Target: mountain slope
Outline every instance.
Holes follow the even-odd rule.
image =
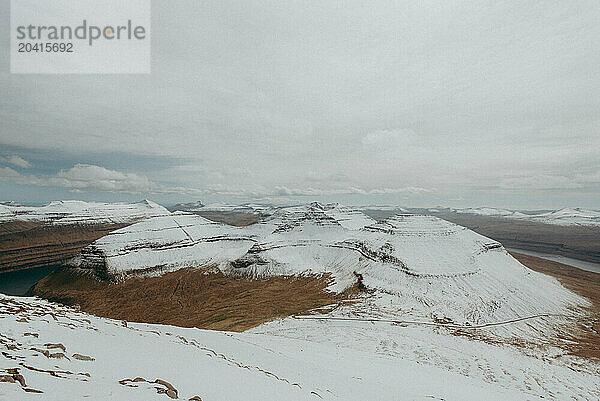
[[[525,399],[526,393],[503,388],[442,369],[353,350],[337,348],[301,340],[285,339],[258,334],[217,332],[157,325],[137,324],[99,318],[43,301],[29,298],[16,298],[0,295],[0,321],[3,327],[0,342],[5,350],[0,361],[0,398],[15,400],[41,399],[50,400],[79,399],[160,400],[177,399],[230,400],[319,400],[414,399],[475,400],[483,399]]]
[[[101,203],[77,201],[53,201],[46,205],[38,207],[20,206],[0,206],[0,223],[14,220],[23,221],[40,221],[55,224],[117,224],[136,221],[150,217],[169,214],[167,209],[149,200],[145,200],[135,203]]]
[[[33,207],[0,205],[0,273],[64,263],[93,241],[115,230],[146,218],[170,214],[165,208],[150,201],[144,201],[128,204],[91,203],[76,201],[57,201],[41,207]]]

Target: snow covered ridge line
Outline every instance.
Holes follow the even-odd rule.
[[[269,214],[276,209],[283,207],[269,204],[250,203],[238,204],[229,204],[221,202],[210,203],[206,205],[200,201],[194,201],[196,202],[183,203],[179,203],[168,208],[172,212],[177,211],[194,213],[203,212],[214,212],[237,213],[262,214]]]
[[[103,203],[76,201],[53,201],[46,205],[38,207],[0,205],[0,222],[4,222],[17,220],[24,221],[41,221],[53,224],[79,224],[124,223],[137,221],[146,218],[167,215],[171,214],[167,209],[149,200],[144,200],[136,203]]]
[[[379,223],[353,208],[314,203],[309,205],[278,209],[255,225],[235,227],[213,222],[197,215],[180,213],[152,218],[112,232],[84,249],[73,262],[74,266],[95,271],[98,276],[119,280],[134,275],[160,274],[186,267],[217,266],[224,274],[232,276],[260,277],[328,274],[334,279],[328,290],[339,293],[357,283],[358,277],[372,294],[388,294],[391,302],[418,319],[448,319],[456,324],[480,324],[542,314],[571,315],[571,309],[589,305],[587,301],[564,288],[553,278],[531,271],[509,255],[499,243],[460,226],[432,216],[412,215],[397,215]]]
[[[600,211],[578,208],[567,208],[534,214],[530,214],[519,211],[503,209],[489,208],[485,207],[481,208],[451,209],[455,212],[461,214],[472,214],[486,216],[495,216],[519,220],[523,220],[549,224],[568,226],[572,225],[595,226],[600,226]]]

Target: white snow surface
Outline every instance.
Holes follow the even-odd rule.
[[[483,207],[481,208],[475,208],[453,209],[456,213],[467,214],[472,214],[488,216],[498,216],[512,219],[532,221],[541,223],[568,226],[574,225],[593,226],[600,226],[600,211],[580,208],[566,208],[542,213],[530,214],[512,210]]]
[[[395,297],[387,294],[377,293],[356,304],[338,307],[323,315],[316,315],[285,318],[266,323],[248,332],[278,337],[283,340],[294,339],[312,342],[338,349],[350,349],[404,362],[413,362],[421,366],[433,366],[492,384],[497,388],[523,392],[523,394],[507,397],[512,400],[533,400],[542,399],[565,400],[600,400],[600,381],[596,380],[600,372],[600,365],[594,362],[571,356],[563,348],[557,347],[556,334],[549,334],[558,320],[551,321],[547,318],[527,320],[473,330],[464,330],[461,336],[445,327],[418,324],[411,310]],[[513,344],[512,339],[530,340],[518,347]],[[560,324],[564,327],[573,324],[573,320],[565,319]],[[495,339],[491,342],[480,341],[474,338]],[[385,319],[401,319],[397,324]],[[397,395],[395,399],[414,399]],[[480,394],[480,399],[489,399],[488,395]],[[532,325],[537,332],[532,338]],[[368,399],[388,399],[375,396]],[[338,320],[334,319],[364,319],[360,320]]]
[[[537,399],[536,389],[524,391],[503,387],[480,378],[467,377],[460,372],[402,359],[395,355],[358,349],[350,344],[339,347],[319,342],[255,333],[233,333],[124,322],[96,317],[38,299],[11,297],[0,294],[0,345],[4,356],[0,360],[0,377],[22,374],[25,385],[0,381],[0,400],[12,400],[170,400],[166,394],[157,392],[156,388],[169,389],[162,381],[168,382],[177,392],[178,399],[186,400],[197,395],[204,401],[271,400],[442,400],[514,400]],[[584,384],[589,379],[584,373],[577,373]],[[44,392],[40,393],[25,392],[25,389]],[[361,342],[349,339],[355,345]]]
[[[24,206],[10,206],[0,205],[0,222],[15,220],[30,221],[41,221],[53,224],[88,224],[111,223],[124,223],[136,221],[146,218],[170,214],[168,210],[152,201],[146,200],[134,203],[103,203],[68,200],[66,201],[53,201],[46,205],[38,207]]]
[[[14,215],[13,207],[8,206],[1,204],[0,205],[0,221],[4,220],[5,219],[9,219],[13,217]]]

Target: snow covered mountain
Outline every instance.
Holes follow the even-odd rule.
[[[13,218],[15,214],[13,210],[14,207],[9,206],[2,204],[0,204],[0,221]]]
[[[170,214],[167,209],[149,200],[144,200],[136,203],[103,203],[76,201],[54,201],[40,207],[0,205],[0,222],[15,220],[28,221],[41,221],[56,224],[89,224],[112,223],[126,223],[150,217]]]
[[[600,226],[600,211],[578,208],[566,208],[535,214],[531,214],[510,210],[484,207],[482,208],[473,208],[453,209],[454,212],[461,214],[471,214],[487,216],[498,216],[513,219],[530,221],[548,224],[553,224],[567,226],[573,225],[594,226]]]
[[[516,212],[511,210],[495,208],[485,207],[480,207],[478,208],[473,208],[453,209],[456,213],[465,214],[474,214],[486,216],[519,216],[523,213]]]
[[[379,223],[357,210],[334,204],[330,205],[314,204],[279,209],[269,217],[256,224],[245,227],[234,227],[214,222],[195,215],[178,213],[152,218],[112,232],[84,249],[72,263],[76,267],[94,270],[98,276],[119,280],[132,275],[158,274],[186,267],[216,266],[227,275],[249,277],[287,276],[304,274],[329,275],[333,278],[330,290],[340,293],[357,283],[358,277],[369,290],[390,296],[393,304],[403,305],[414,318],[447,320],[460,325],[474,325],[540,314],[570,314],[571,309],[587,305],[587,301],[564,288],[553,278],[531,271],[511,257],[499,243],[465,228],[432,216],[398,215]]]
[[[194,201],[196,202],[178,203],[168,208],[171,211],[187,211],[191,212],[200,210],[204,207],[205,207],[204,203],[200,201]]]
[[[169,207],[169,210],[173,212],[178,211],[198,214],[215,212],[220,213],[236,213],[259,214],[263,215],[268,214],[282,206],[276,206],[269,204],[252,203],[236,204],[231,204],[220,202],[211,203],[206,205],[200,201],[184,203],[179,203],[173,206]]]

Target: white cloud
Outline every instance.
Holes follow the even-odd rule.
[[[2,167],[4,168],[0,168],[0,180],[13,179],[14,181],[14,179],[22,177],[22,175],[18,172],[9,167]]]
[[[529,175],[516,176],[502,179],[499,184],[500,188],[511,190],[568,190],[581,189],[591,184],[596,184],[600,183],[600,174],[568,176],[549,174],[538,174],[534,173]]]
[[[118,171],[110,170],[100,166],[85,164],[77,164],[70,169],[59,171],[56,175],[50,178],[49,185],[68,188],[85,189],[95,189],[105,191],[130,192],[149,192],[156,188],[156,185],[151,182],[147,177],[133,173],[125,173]]]
[[[584,174],[577,174],[574,179],[578,182],[585,184],[600,184],[600,170],[597,171],[592,173]]]
[[[8,167],[0,168],[0,180],[9,180],[22,185],[66,188],[73,192],[80,192],[84,190],[96,190],[112,192],[141,193],[195,195],[215,195],[238,196],[252,198],[259,198],[267,196],[279,197],[284,196],[319,196],[342,195],[421,194],[434,192],[436,190],[412,186],[392,188],[388,187],[365,189],[357,186],[333,187],[328,186],[317,188],[310,187],[296,188],[284,186],[267,187],[259,185],[254,185],[250,187],[243,187],[223,184],[206,186],[201,189],[187,186],[171,186],[154,182],[145,176],[133,173],[129,173],[108,169],[101,166],[86,164],[76,164],[72,168],[61,170],[54,175],[46,176],[24,175]]]
[[[17,155],[11,155],[13,156],[5,157],[0,157],[0,161],[11,164],[13,166],[26,169],[31,167],[31,165],[28,161]]]
[[[51,152],[62,165],[76,154],[81,163],[108,165],[98,154],[114,154],[115,159],[141,155],[182,159],[180,171],[164,164],[130,166],[126,177],[102,175],[96,184],[81,168],[37,185],[72,185],[118,191],[130,188],[187,193],[253,194],[282,192],[318,194],[336,192],[394,193],[406,187],[438,189],[431,201],[478,196],[514,206],[529,200],[537,207],[540,200],[531,196],[531,185],[545,188],[574,187],[572,192],[549,190],[545,201],[578,204],[583,197],[595,205],[600,195],[598,181],[588,169],[600,160],[600,71],[600,54],[595,45],[600,34],[600,7],[587,7],[585,13],[577,2],[407,2],[371,1],[368,13],[361,2],[345,2],[342,8],[332,2],[255,2],[234,19],[231,2],[184,1],[155,3],[164,23],[152,28],[155,42],[152,76],[91,76],[84,79],[46,80],[0,72],[0,147],[9,146],[27,160],[35,159],[20,149]],[[183,38],[169,27],[176,23],[187,26],[190,34]],[[474,187],[498,189],[502,195],[471,191]],[[0,15],[9,16],[9,2],[0,2]],[[0,50],[8,51],[10,40],[0,38]]]
[[[73,168],[62,170],[53,175],[47,176],[24,175],[8,167],[0,168],[0,179],[13,181],[18,184],[46,187],[53,187],[66,188],[72,190],[99,190],[103,191],[136,193],[141,192],[164,191],[163,187],[150,181],[147,177],[132,173],[126,173],[114,170],[110,170],[100,166],[85,164],[76,164]]]

